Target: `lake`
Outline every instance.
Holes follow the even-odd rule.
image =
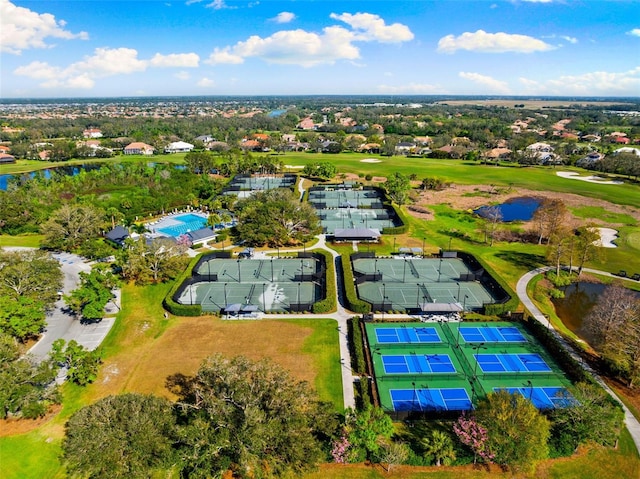
[[[517,197],[506,201],[501,204],[493,206],[483,206],[475,210],[474,213],[485,218],[489,215],[491,208],[496,208],[501,212],[503,222],[522,221],[527,221],[531,220],[535,212],[542,203],[541,199],[530,197]]]
[[[588,315],[608,285],[599,283],[577,282],[568,286],[564,289],[565,297],[561,299],[554,299],[553,301],[557,316],[561,319],[565,326],[578,336],[588,341],[591,339],[582,328],[583,322],[583,318]]]

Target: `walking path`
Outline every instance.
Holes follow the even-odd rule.
[[[340,359],[342,376],[343,402],[345,408],[355,408],[354,379],[354,375],[351,366],[352,365],[348,340],[348,329],[347,320],[355,315],[343,306],[342,295],[342,290],[338,273],[340,269],[336,267],[336,272],[335,276],[337,296],[337,311],[333,313],[317,314],[306,314],[299,316],[305,319],[334,319],[338,324]],[[325,235],[319,235],[316,243],[310,247],[284,250],[280,250],[280,253],[289,253],[322,249],[329,252],[333,256],[334,264],[338,260],[339,254],[335,251],[326,245]],[[293,319],[296,315],[286,314],[263,314],[264,319]],[[268,253],[275,253],[275,250],[271,251],[263,251],[256,254],[257,257],[264,256],[265,258]]]
[[[516,288],[516,292],[520,300],[532,316],[534,318],[550,330],[562,345],[572,356],[576,360],[581,364],[610,395],[620,403],[624,411],[626,426],[632,437],[638,451],[640,452],[640,423],[618,397],[615,393],[594,370],[584,363],[575,351],[553,327],[545,316],[535,305],[530,299],[527,294],[527,286],[532,279],[536,276],[554,268],[550,267],[542,267],[531,271],[522,276],[518,282]],[[583,271],[601,275],[617,277],[609,273],[597,270],[585,269]]]

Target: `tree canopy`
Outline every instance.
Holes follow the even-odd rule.
[[[95,479],[120,478],[147,478],[155,471],[168,469],[172,464],[174,443],[176,439],[176,426],[171,404],[168,400],[154,396],[128,393],[104,398],[74,413],[65,426],[66,436],[63,443],[63,456],[68,469],[74,475]]]
[[[326,456],[329,436],[337,429],[337,421],[328,405],[320,402],[313,391],[306,383],[293,380],[287,371],[266,360],[254,362],[241,356],[230,359],[215,355],[205,360],[194,377],[173,382],[172,391],[178,395],[178,404],[183,406],[183,414],[188,425],[182,431],[181,440],[184,444],[182,460],[191,477],[208,477],[220,474],[230,467],[241,477],[255,477],[280,476],[287,472],[300,473],[321,462]]]
[[[261,246],[267,244],[272,247],[293,244],[306,241],[321,232],[320,221],[314,208],[309,203],[301,203],[298,198],[293,192],[281,188],[267,191],[255,193],[251,197],[238,201],[236,208],[238,223],[236,228],[239,236],[250,245]]]
[[[529,400],[520,394],[512,394],[503,390],[490,394],[479,402],[475,415],[478,421],[488,432],[487,446],[493,455],[493,462],[516,471],[521,470],[530,470],[536,462],[548,457],[548,440],[550,436],[550,424],[547,418],[541,414]]]

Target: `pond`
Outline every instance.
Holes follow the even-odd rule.
[[[69,176],[77,176],[82,170],[86,171],[97,170],[103,165],[99,163],[92,163],[90,164],[84,164],[52,167],[31,172],[26,172],[22,174],[0,174],[0,190],[6,190],[8,186],[9,180],[15,177],[28,176],[32,178],[38,174],[42,175],[45,179],[50,179],[54,172]]]
[[[89,163],[87,164],[60,166],[43,169],[31,172],[26,172],[22,174],[0,174],[0,190],[7,190],[9,180],[15,177],[19,177],[28,175],[32,178],[36,176],[36,174],[41,174],[46,179],[50,179],[53,173],[57,173],[68,176],[76,176],[82,171],[88,171],[97,170],[106,164],[104,163]],[[173,168],[180,171],[188,169],[185,165],[174,165]],[[146,166],[153,168],[163,163],[148,162]],[[119,164],[117,163],[111,163],[110,166]]]
[[[562,321],[566,327],[578,336],[588,341],[591,339],[582,328],[583,322],[583,318],[588,315],[608,285],[599,283],[577,282],[568,286],[564,289],[565,297],[561,299],[554,299],[555,310],[557,315]]]
[[[524,221],[528,221],[532,219],[533,215],[540,205],[542,201],[538,198],[530,197],[516,197],[508,200],[501,204],[493,206],[483,206],[475,210],[473,212],[482,217],[488,217],[492,208],[497,208],[501,214],[503,222]]]

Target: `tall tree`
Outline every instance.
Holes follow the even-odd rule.
[[[97,479],[118,478],[148,478],[161,471],[166,471],[174,462],[173,444],[176,439],[176,426],[171,404],[168,400],[148,395],[134,394],[130,393],[116,396],[109,396],[74,413],[65,426],[66,434],[62,446],[65,463],[70,472],[75,475]]]
[[[605,446],[613,447],[618,439],[624,420],[624,413],[619,403],[608,395],[600,386],[587,383],[578,383],[572,391],[572,398],[568,398],[565,407],[556,408],[551,412],[550,417],[552,426],[551,443],[558,453],[568,455],[572,454],[579,445],[592,441]]]
[[[591,339],[592,346],[602,355],[603,359],[613,365],[627,381],[629,387],[633,387],[640,378],[640,300],[635,293],[621,286],[610,284],[600,296],[596,304],[589,314],[584,318],[583,326]]]
[[[171,389],[178,397],[178,403],[184,406],[188,425],[182,437],[185,442],[183,461],[193,477],[207,477],[220,475],[230,466],[240,477],[278,477],[291,473],[299,475],[324,459],[332,434],[337,430],[337,422],[327,406],[319,401],[307,384],[293,380],[287,371],[267,360],[254,362],[240,356],[228,359],[219,354],[206,359],[195,376],[174,381]]]
[[[58,297],[58,292],[62,286],[63,275],[61,271],[59,262],[52,258],[45,252],[40,250],[6,251],[0,249],[0,295],[7,295],[14,299],[27,296],[41,302],[47,308],[51,307]]]
[[[148,243],[143,236],[136,240],[126,240],[124,248],[118,252],[116,263],[122,268],[122,274],[125,279],[132,280],[140,284],[144,284],[161,282],[174,277],[184,270],[189,260],[185,254],[186,246],[178,244],[166,238],[157,238]]]
[[[239,201],[236,206],[238,221],[237,230],[240,237],[251,245],[261,245],[280,246],[304,242],[321,232],[320,221],[314,208],[309,203],[301,203],[294,193],[284,189],[277,189],[264,192],[259,192],[246,199]]]
[[[389,441],[394,432],[392,420],[382,409],[378,407],[369,406],[358,412],[351,410],[347,411],[345,419],[345,426],[348,436],[348,440],[350,444],[350,458],[351,462],[361,462],[366,459],[375,461],[382,444]]]
[[[72,251],[80,246],[81,243],[87,240],[98,237],[105,228],[104,213],[102,210],[90,205],[75,205],[65,204],[59,209],[55,211],[49,219],[42,226],[42,231],[44,235],[43,246],[53,249],[57,249],[65,251]]]
[[[502,223],[502,213],[499,207],[495,206],[488,207],[483,214],[482,224],[484,235],[484,242],[489,244],[489,246],[493,246],[496,235]]]
[[[44,303],[28,296],[22,296],[16,299],[6,295],[0,295],[0,331],[16,338],[23,342],[30,338],[37,337],[44,328],[45,324],[45,314]]]
[[[544,459],[548,456],[548,441],[550,434],[550,424],[546,417],[542,415],[530,401],[520,394],[512,394],[503,390],[488,395],[485,399],[481,400],[475,413],[478,421],[488,432],[488,447],[494,455],[494,462],[504,467],[508,467],[515,471],[527,471],[532,469],[537,461]]]
[[[598,231],[593,224],[578,228],[576,232],[577,237],[575,250],[578,272],[578,276],[582,273],[585,263],[597,256],[598,252],[597,242],[600,238]]]
[[[535,212],[532,219],[538,239],[538,244],[542,244],[543,239],[547,238],[548,243],[552,235],[557,234],[558,230],[565,224],[568,213],[567,207],[563,201],[558,199],[547,199],[543,200],[541,204]]]
[[[409,192],[411,189],[411,183],[409,177],[399,172],[396,172],[388,177],[386,182],[384,184],[384,188],[392,201],[401,206],[407,203],[409,196]]]
[[[43,361],[37,364],[26,358],[21,358],[21,351],[14,338],[0,332],[0,419],[4,419],[10,416],[15,417],[34,418],[44,415],[52,404],[59,404],[61,399],[55,382],[56,370],[51,361]]]

